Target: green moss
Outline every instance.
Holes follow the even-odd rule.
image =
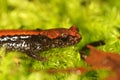
[[[99,40],[104,40],[106,43],[106,45],[99,47],[101,50],[113,52],[120,52],[119,46],[120,42],[117,38],[119,36],[120,32],[120,9],[120,4],[119,0],[114,0],[114,2],[111,0],[4,0],[0,0],[0,12],[0,29],[34,29],[38,28],[42,29],[59,28],[63,27],[64,28],[68,28],[72,25],[76,25],[79,29],[79,33],[80,32],[82,36],[82,40],[76,45],[64,48],[58,48],[52,49],[48,51],[42,52],[40,52],[40,55],[45,57],[49,59],[49,61],[45,62],[40,62],[35,60],[28,57],[24,54],[16,52],[9,52],[5,53],[4,49],[0,49],[0,80],[90,80],[90,76],[92,80],[96,80],[101,79],[101,76],[99,72],[98,73],[94,73],[94,71],[81,76],[80,75],[72,74],[59,74],[50,75],[40,71],[44,69],[55,68],[57,69],[64,68],[82,66],[86,66],[86,65],[80,58],[79,49],[81,49],[87,43]],[[39,70],[37,71],[30,71],[31,69],[35,70]],[[103,74],[105,74],[105,71],[103,71]]]

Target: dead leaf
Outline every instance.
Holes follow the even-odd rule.
[[[120,75],[119,77],[120,73],[120,55],[116,53],[112,53],[106,52],[99,50],[94,47],[90,45],[85,46],[90,50],[90,52],[88,56],[85,56],[82,52],[82,55],[84,59],[87,63],[87,64],[91,65],[93,69],[106,68],[114,72],[116,74],[114,75],[110,75],[111,78],[109,79],[105,79],[108,80],[120,80]]]

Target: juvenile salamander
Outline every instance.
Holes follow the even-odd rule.
[[[0,47],[5,47],[6,50],[14,51],[18,51],[24,53],[25,53],[29,56],[33,58],[41,61],[45,59],[37,54],[41,51],[43,51],[48,50],[52,48],[59,47],[64,47],[69,46],[75,44],[79,42],[81,38],[80,34],[78,32],[77,28],[74,26],[73,26],[69,29],[61,28],[46,30],[0,30]]]

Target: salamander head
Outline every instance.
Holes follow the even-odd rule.
[[[66,30],[60,32],[60,34],[61,38],[65,39],[66,37],[66,40],[72,44],[74,44],[80,41],[82,37],[81,36],[78,31],[78,28],[74,26],[73,25],[70,29],[66,29]]]
[[[69,29],[59,29],[57,33],[58,33],[59,36],[55,38],[54,43],[55,43],[57,47],[63,47],[73,45],[77,43],[81,40],[81,37],[79,33],[77,28],[74,26],[73,26]]]

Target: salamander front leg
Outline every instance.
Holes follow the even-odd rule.
[[[44,57],[42,57],[35,53],[27,53],[28,56],[40,61],[46,61],[48,60]]]

